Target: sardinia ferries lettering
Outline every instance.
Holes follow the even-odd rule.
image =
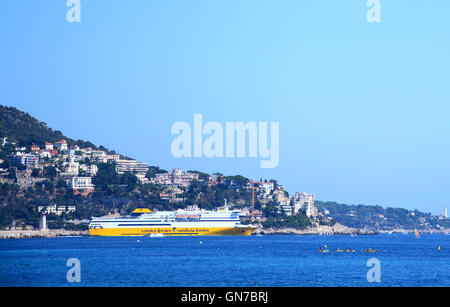
[[[274,168],[278,166],[279,162],[279,122],[270,122],[270,147],[269,144],[269,122],[225,122],[225,129],[222,124],[214,121],[203,123],[203,114],[194,114],[194,121],[192,130],[190,123],[182,121],[175,122],[171,128],[171,133],[178,136],[172,141],[171,148],[172,155],[177,158],[185,157],[186,158],[236,158],[260,158],[260,168]]]
[[[145,233],[181,233],[179,234],[188,233],[207,233],[211,231],[207,228],[178,228],[174,227],[172,228],[161,228],[147,229],[143,229],[142,232]]]

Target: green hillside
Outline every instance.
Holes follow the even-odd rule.
[[[442,219],[429,213],[424,213],[417,210],[412,211],[401,208],[385,208],[380,206],[354,205],[341,204],[334,202],[328,202],[316,201],[315,204],[323,213],[328,211],[328,215],[341,224],[349,227],[362,228],[366,227],[375,230],[407,229],[411,230],[416,228],[422,230],[440,229],[439,227],[450,228],[450,221],[447,219]]]
[[[56,142],[66,138],[69,146],[73,145],[77,145],[81,147],[91,147],[94,149],[108,150],[102,146],[97,147],[90,142],[86,142],[82,140],[74,140],[63,135],[61,131],[51,129],[46,123],[38,121],[38,120],[27,113],[21,111],[13,107],[9,107],[0,105],[0,138],[7,137],[9,141],[14,142],[21,147],[27,147],[34,145],[44,146],[46,141],[51,142]]]

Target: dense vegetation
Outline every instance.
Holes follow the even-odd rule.
[[[428,213],[424,213],[417,210],[411,211],[401,208],[384,208],[380,206],[354,205],[349,205],[332,202],[328,202],[316,201],[316,206],[323,211],[328,210],[330,215],[338,222],[346,226],[358,228],[384,229],[386,230],[398,228],[407,229],[419,229],[424,230],[435,229],[441,226],[449,229],[450,223],[448,219],[441,219]]]
[[[297,215],[287,216],[285,213],[279,214],[275,202],[269,202],[263,210],[264,214],[268,219],[262,223],[263,227],[268,228],[276,228],[274,229],[283,228],[289,228],[304,229],[312,225],[310,219],[306,216],[304,212],[300,211]]]
[[[39,121],[28,114],[13,107],[8,107],[0,105],[0,137],[6,137],[17,144],[17,146],[24,147],[35,145],[43,147],[46,141],[51,142],[56,142],[66,138],[69,146],[73,145],[77,145],[81,147],[90,147],[94,149],[104,150],[110,152],[108,149],[102,146],[96,146],[92,143],[81,140],[75,140],[65,137],[61,131],[50,129],[46,123]]]

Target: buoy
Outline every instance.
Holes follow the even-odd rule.
[[[438,250],[441,250],[440,246],[438,246]]]
[[[203,244],[203,242],[201,241],[198,243]]]
[[[140,240],[137,240],[137,243],[140,243]]]

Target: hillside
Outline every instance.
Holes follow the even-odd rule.
[[[17,227],[37,227],[39,220],[38,206],[76,207],[76,211],[49,216],[49,224],[50,228],[86,229],[86,224],[77,224],[72,222],[112,213],[128,214],[137,207],[147,207],[153,210],[170,210],[195,205],[203,209],[213,209],[223,204],[224,198],[235,208],[249,211],[252,201],[252,191],[256,186],[255,199],[255,208],[261,218],[261,225],[266,228],[279,229],[286,228],[305,229],[314,225],[331,226],[337,222],[342,225],[353,228],[364,228],[376,231],[403,229],[437,230],[450,227],[450,221],[430,214],[398,208],[384,208],[379,206],[349,205],[318,201],[312,203],[312,207],[317,207],[320,213],[307,215],[307,209],[303,207],[295,211],[295,197],[288,194],[274,179],[256,182],[239,175],[229,176],[218,174],[214,176],[194,170],[184,173],[178,171],[183,178],[191,178],[188,184],[154,180],[158,175],[165,174],[174,175],[156,166],[145,166],[143,171],[119,171],[119,165],[126,157],[118,155],[114,158],[106,158],[107,154],[114,154],[102,146],[98,147],[89,142],[67,138],[62,132],[51,129],[46,124],[15,108],[0,106],[0,141],[7,137],[7,142],[0,142],[0,224],[0,228]],[[46,142],[53,143],[65,139],[69,146],[78,145],[76,150],[54,150],[52,154],[45,149],[33,152],[30,147],[35,144],[42,148]],[[92,185],[89,192],[82,189],[81,193],[76,193],[70,181],[79,177],[89,180]],[[24,154],[35,156],[35,164],[27,165],[20,163],[14,164],[14,157],[19,158]],[[91,149],[95,149],[99,156],[94,155]],[[285,208],[293,210],[287,214]],[[73,166],[77,170],[73,174]]]
[[[26,113],[19,110],[13,107],[9,107],[0,105],[0,139],[7,137],[11,142],[15,142],[20,147],[28,147],[32,145],[44,146],[46,141],[49,142],[56,142],[62,139],[66,139],[69,146],[76,145],[83,147],[89,147],[96,149],[105,150],[109,152],[110,151],[102,146],[98,147],[90,142],[81,140],[74,140],[65,136],[61,131],[51,129],[46,123],[40,121]]]
[[[368,228],[374,230],[381,230],[388,231],[396,229],[404,229],[411,230],[416,228],[420,230],[435,230],[441,228],[450,228],[450,221],[447,219],[443,219],[428,213],[424,213],[417,210],[412,211],[401,208],[384,208],[380,206],[354,205],[341,204],[334,202],[329,202],[315,201],[316,206],[326,215],[331,217],[339,223],[348,227],[361,228]]]

